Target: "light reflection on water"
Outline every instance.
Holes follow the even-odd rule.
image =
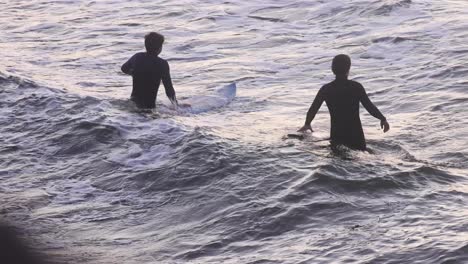
[[[267,1],[229,2],[185,0],[160,2],[138,1],[12,1],[0,3],[0,71],[22,77],[39,84],[23,87],[15,81],[2,79],[1,115],[2,151],[9,158],[2,162],[2,213],[32,228],[31,234],[58,239],[63,255],[72,250],[68,261],[89,250],[92,263],[107,263],[114,259],[128,263],[256,263],[292,263],[369,262],[434,263],[452,258],[462,261],[468,236],[465,229],[467,184],[466,115],[467,21],[464,1]],[[375,154],[348,152],[334,155],[322,139],[328,138],[329,118],[325,104],[312,124],[316,132],[302,140],[283,138],[303,125],[306,112],[318,89],[331,80],[330,61],[338,53],[349,53],[354,61],[350,76],[365,86],[372,99],[387,117],[392,127],[389,133],[383,134],[378,121],[360,109],[368,144]],[[169,60],[178,96],[211,95],[218,87],[235,82],[238,88],[236,100],[221,109],[195,115],[185,114],[175,115],[161,105],[159,114],[140,113],[127,101],[131,88],[131,78],[120,73],[120,65],[134,53],[143,49],[143,35],[152,30],[162,32],[167,40],[162,55]],[[62,228],[57,233],[44,231],[47,227]],[[161,91],[158,100],[168,105]]]

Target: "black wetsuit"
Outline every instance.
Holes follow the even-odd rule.
[[[171,101],[176,101],[175,91],[172,85],[169,66],[168,62],[154,54],[143,52],[133,55],[128,61],[122,65],[121,70],[127,74],[132,75],[133,79],[133,88],[131,98],[140,108],[154,108],[157,94],[162,79],[165,88],[166,94]]]
[[[363,86],[358,82],[349,80],[345,77],[340,77],[322,87],[317,94],[307,114],[306,123],[310,125],[324,100],[329,110],[331,118],[331,126],[330,137],[332,145],[344,145],[353,149],[362,150],[366,150],[366,143],[359,114],[359,103],[362,103],[366,110],[373,116],[384,122],[386,119],[374,104],[369,99]]]

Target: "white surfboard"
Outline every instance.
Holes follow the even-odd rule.
[[[282,138],[287,139],[291,139],[306,140],[309,142],[316,142],[329,141],[329,137],[326,133],[322,132],[317,132],[315,131],[311,133],[309,132],[299,132],[295,130],[292,129]]]
[[[235,83],[230,84],[216,90],[212,95],[198,95],[188,98],[179,100],[179,104],[178,111],[184,113],[188,113],[197,114],[207,112],[224,106],[230,103],[235,97],[237,88]]]

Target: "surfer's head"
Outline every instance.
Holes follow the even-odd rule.
[[[154,53],[158,54],[161,52],[163,43],[165,39],[164,36],[158,33],[154,32],[149,32],[145,37],[145,47],[148,53]]]
[[[333,73],[337,76],[347,76],[349,72],[351,65],[351,60],[349,56],[344,54],[340,54],[340,55],[335,56],[332,63],[332,69]]]

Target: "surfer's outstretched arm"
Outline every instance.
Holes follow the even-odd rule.
[[[324,87],[322,87],[318,92],[314,100],[309,109],[307,114],[306,119],[304,126],[300,129],[299,128],[299,132],[304,132],[308,130],[313,131],[311,125],[311,123],[321,106],[325,99],[324,94]]]
[[[368,96],[364,88],[365,87],[360,86],[360,100],[362,104],[369,113],[373,116],[381,121],[381,127],[386,133],[390,128],[390,127],[385,117],[379,110],[371,101]]]
[[[167,96],[170,100],[173,103],[177,105],[176,94],[174,89],[173,86],[171,78],[169,65],[166,60],[163,66],[162,81],[165,88],[165,91]]]
[[[132,75],[133,73],[135,62],[136,53],[135,55],[131,57],[128,61],[124,63],[121,67],[122,72],[126,73],[124,74]]]

